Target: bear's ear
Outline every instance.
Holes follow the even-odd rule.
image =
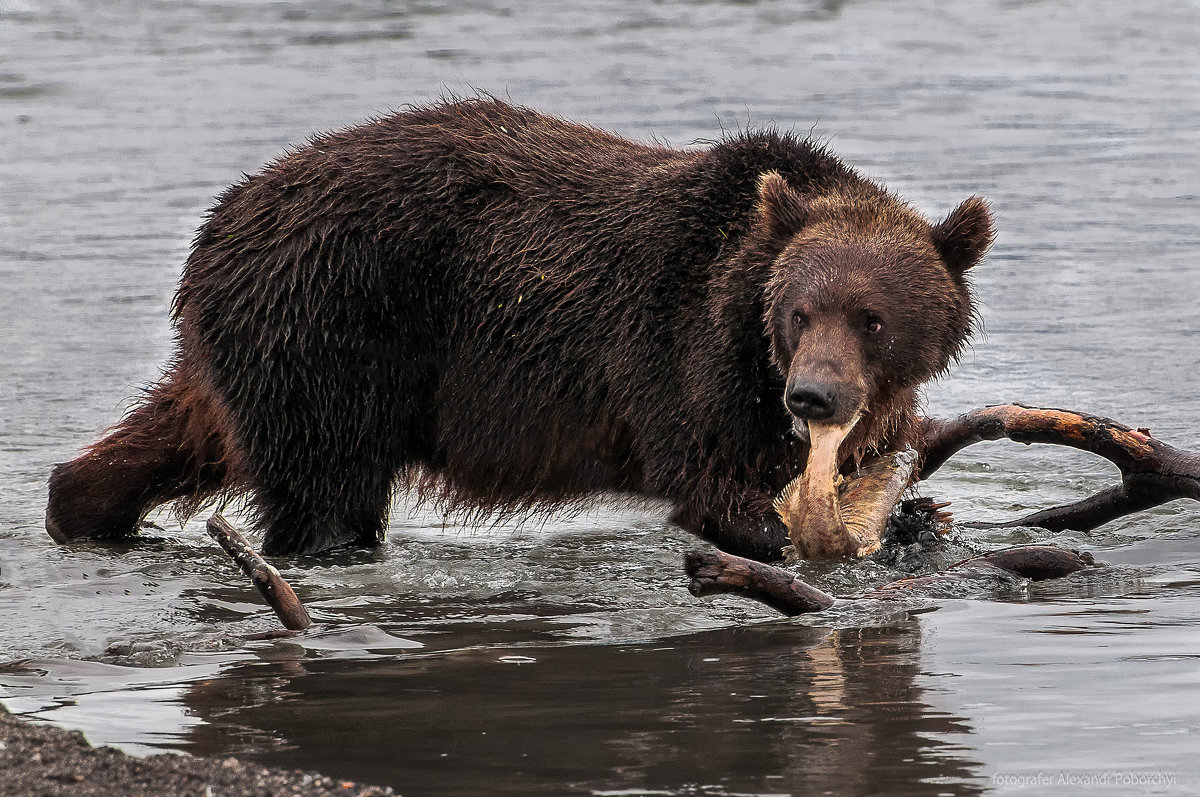
[[[987,202],[978,196],[973,196],[962,203],[941,222],[932,228],[932,239],[935,247],[953,273],[960,275],[977,264],[993,243],[995,235],[991,214]]]
[[[798,194],[789,187],[786,181],[777,171],[765,172],[759,179],[758,186],[759,202],[758,207],[760,227],[769,235],[776,238],[791,237],[805,225],[807,218],[807,210],[804,202]]]

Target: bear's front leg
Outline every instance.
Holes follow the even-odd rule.
[[[774,494],[755,490],[747,493],[731,505],[723,507],[700,507],[686,504],[678,507],[671,517],[671,522],[707,540],[725,552],[758,561],[769,562],[783,560],[783,549],[791,544],[787,529],[773,507]]]

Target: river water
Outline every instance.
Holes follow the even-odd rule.
[[[978,276],[982,332],[952,375],[929,390],[929,411],[945,415],[1009,399],[1107,414],[1183,448],[1200,448],[1200,133],[1200,7],[1191,2],[807,2],[437,2],[45,2],[0,0],[0,702],[13,711],[140,754],[162,751],[242,756],[395,787],[404,794],[674,795],[1200,793],[1200,505],[1178,501],[1083,534],[957,529],[953,541],[963,552],[1038,539],[1090,550],[1109,567],[1013,593],[891,607],[849,604],[801,621],[784,621],[745,601],[695,599],[686,592],[679,554],[698,543],[665,522],[663,508],[602,504],[586,515],[470,528],[398,501],[387,545],[376,551],[279,563],[322,627],[298,640],[245,643],[243,635],[275,627],[273,618],[196,522],[139,546],[55,548],[42,529],[47,473],[119,417],[141,385],[154,380],[171,349],[167,309],[195,227],[221,189],[314,131],[341,126],[411,103],[479,90],[636,137],[685,145],[749,125],[810,132],[935,217],[974,192],[990,197],[1002,232]],[[1115,468],[1066,449],[988,443],[962,453],[923,488],[965,519],[992,520],[1077,498],[1113,482]],[[876,565],[804,566],[810,581],[845,596],[898,575]]]

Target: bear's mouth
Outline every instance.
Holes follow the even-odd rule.
[[[801,440],[805,442],[810,442],[810,434],[807,420],[801,418],[793,417],[792,425],[793,433]]]
[[[910,450],[877,457],[858,470],[853,476],[843,479],[840,473],[840,447],[859,419],[856,415],[849,423],[838,425],[808,422],[806,430],[810,446],[808,459],[804,472],[786,487],[775,500],[775,509],[788,530],[792,545],[787,558],[860,558],[879,550],[881,535],[894,506],[911,482],[917,456]]]

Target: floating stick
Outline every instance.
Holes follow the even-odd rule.
[[[260,554],[253,550],[238,530],[217,513],[210,518],[206,525],[207,532],[238,565],[242,572],[251,578],[254,584],[286,628],[292,631],[302,631],[313,625],[310,616],[290,585],[284,580],[276,568],[265,561]]]

